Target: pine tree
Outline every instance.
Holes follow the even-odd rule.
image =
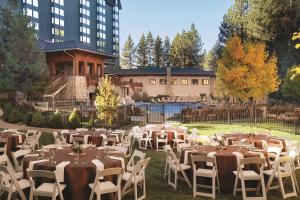
[[[122,67],[127,68],[133,68],[135,64],[135,57],[136,59],[135,52],[135,48],[134,43],[130,35],[129,35],[127,40],[124,45],[124,49],[123,47],[122,52],[121,63]]]
[[[155,66],[160,67],[163,65],[163,53],[162,40],[159,35],[158,35],[156,39],[155,38],[154,49],[154,62]]]
[[[228,39],[232,37],[233,36],[232,29],[232,25],[231,27],[228,21],[227,16],[228,15],[224,15],[223,20],[221,23],[221,26],[219,27],[219,31],[218,38],[219,42],[222,46],[226,46],[225,45]]]
[[[147,48],[146,49],[147,55],[148,65],[150,66],[154,65],[154,39],[152,33],[149,31],[146,38],[146,44]]]
[[[164,41],[163,50],[163,66],[168,67],[166,66],[170,66],[171,63],[170,60],[171,47],[170,40],[168,36],[166,36]]]
[[[221,45],[219,41],[217,41],[215,45],[213,47],[205,56],[203,68],[206,70],[211,71],[216,71],[217,67],[218,60],[221,58],[222,51],[223,47]]]
[[[187,47],[186,51],[190,53],[186,56],[188,56],[188,61],[186,64],[186,66],[191,66],[189,67],[197,66],[201,66],[203,65],[204,57],[203,48],[203,44],[200,36],[199,33],[194,24],[191,25],[191,29],[190,31],[186,33],[186,39],[185,39],[187,43],[186,45]]]
[[[117,108],[119,101],[119,97],[117,93],[115,91],[113,84],[112,84],[110,79],[106,75],[101,81],[98,87],[98,92],[96,98],[96,108],[98,112],[97,117],[100,121],[101,120],[105,122],[105,124],[112,126],[115,121],[117,116]]]
[[[12,3],[8,7],[0,8],[0,49],[3,65],[0,69],[0,90],[10,92],[12,96],[18,91],[23,93],[26,96],[33,92],[39,91],[41,92],[45,89],[49,75],[48,68],[45,59],[45,55],[38,46],[38,40],[36,36],[37,34],[28,17],[15,10],[20,8],[16,6],[15,1],[9,1]]]
[[[170,52],[171,65],[176,67],[180,67],[184,66],[184,53],[183,43],[183,39],[181,34],[177,33],[177,34],[173,40],[172,42],[171,53]]]
[[[145,35],[143,34],[141,37],[137,47],[137,63],[138,65],[143,67],[148,66],[148,65],[147,48]]]

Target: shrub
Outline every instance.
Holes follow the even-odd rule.
[[[25,114],[24,119],[24,124],[29,125],[31,124],[33,115],[35,113],[31,112],[29,112]]]
[[[5,99],[0,99],[0,106],[2,109],[5,105],[6,104],[9,102]]]
[[[55,112],[50,120],[49,125],[51,128],[61,128],[65,127],[63,125],[63,119],[60,113],[59,112]]]
[[[95,119],[93,113],[90,117],[88,124],[89,127],[93,127],[94,125]]]
[[[75,129],[80,127],[81,125],[80,119],[77,112],[76,111],[75,109],[70,115],[68,121],[68,127],[71,129]]]
[[[3,111],[4,117],[6,121],[8,121],[8,117],[10,113],[13,109],[13,107],[11,103],[6,103],[4,106]]]
[[[38,127],[42,127],[46,124],[46,120],[42,113],[38,111],[34,113],[32,117],[31,125],[34,126]]]
[[[13,108],[9,114],[8,117],[8,122],[13,123],[17,123],[23,120],[23,115],[17,108]]]
[[[140,92],[136,91],[135,91],[131,97],[131,99],[138,102],[143,100],[143,98]]]

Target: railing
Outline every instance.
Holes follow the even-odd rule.
[[[136,124],[159,123],[165,123],[172,122],[190,124],[212,124],[226,124],[246,126],[250,126],[291,133],[294,134],[300,134],[300,119],[299,110],[295,108],[286,109],[274,106],[270,107],[263,105],[252,105],[230,106],[219,106],[217,107],[209,106],[199,103],[167,103],[165,104],[152,104],[132,105],[118,106],[118,112],[117,125],[121,126],[125,124]],[[49,110],[48,114],[51,119],[51,114],[57,110],[63,113],[66,118],[72,113],[74,109],[79,110],[81,122],[82,126],[91,126],[89,122],[92,116],[96,117],[97,111],[93,100],[64,100],[62,101],[49,102]]]
[[[64,85],[68,82],[67,81],[65,74],[60,74],[58,75],[53,76],[50,78],[51,82],[51,83],[48,89],[45,94],[47,95],[51,95],[55,93],[58,90]]]

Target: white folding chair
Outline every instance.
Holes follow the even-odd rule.
[[[168,160],[168,155],[165,163],[164,178],[164,180],[169,173],[169,163],[173,161],[169,159]],[[171,146],[170,145],[166,145],[165,147],[164,145],[164,150],[165,152],[170,151],[168,152],[173,152],[173,150]]]
[[[126,169],[127,171],[132,172],[134,169],[137,162],[144,159],[146,157],[146,153],[140,152],[142,151],[135,150],[132,155],[129,161],[128,162]]]
[[[293,172],[292,165],[293,159],[288,156],[282,156],[284,157],[280,157],[275,163],[274,162],[273,169],[269,170],[264,170],[264,174],[270,177],[269,178],[266,188],[267,193],[269,190],[276,189],[280,188],[282,196],[283,200],[284,199],[295,196],[296,197],[297,195],[294,178],[293,177]],[[285,193],[285,188],[282,180],[287,178],[290,178],[293,191],[289,193]],[[275,177],[278,181],[280,185],[276,185],[272,186],[272,184]]]
[[[7,200],[11,200],[12,198],[12,196],[19,194],[20,198],[23,200],[27,200],[23,190],[28,188],[30,187],[30,183],[28,180],[24,179],[17,180],[17,179],[14,173],[12,166],[8,166],[0,165],[0,184],[1,190],[2,190],[8,193],[8,195]]]
[[[209,157],[201,155],[193,156],[192,154],[191,158],[192,162],[193,174],[193,197],[196,197],[197,195],[202,196],[209,197],[215,199],[216,197],[216,188],[218,191],[220,195],[220,186],[219,182],[218,175],[217,165],[215,157]],[[203,177],[212,179],[212,185],[207,185],[197,184],[197,177]],[[197,191],[198,186],[200,188],[210,189],[213,191],[210,193],[201,192]],[[197,167],[197,163],[201,162],[204,163],[206,164],[204,166],[208,165],[206,163],[209,163],[210,167],[211,168]]]
[[[176,191],[177,189],[177,184],[178,178],[180,178],[184,180],[188,185],[190,187],[192,187],[191,183],[186,174],[185,171],[191,169],[191,166],[186,164],[180,164],[180,163],[174,152],[166,151],[167,159],[169,166],[168,180],[168,184],[172,186]],[[171,172],[174,172],[174,180],[172,183],[171,178]],[[182,176],[183,177],[179,176],[178,175],[179,172]]]
[[[127,194],[133,190],[134,190],[134,200],[141,200],[146,198],[146,186],[145,171],[150,161],[150,158],[146,158],[148,159],[144,159],[137,162],[134,169],[131,173],[127,172],[124,174],[122,179],[126,182],[122,190],[122,197],[123,197]],[[142,184],[143,189],[143,193],[139,198],[138,195],[138,185],[141,184]]]
[[[4,138],[1,137],[0,139],[0,143],[4,146],[0,147],[0,153],[5,154],[6,154],[7,148],[7,140],[9,140],[5,137],[6,138],[2,137]]]
[[[178,145],[182,143],[185,143],[186,139],[186,132],[182,131],[178,132],[179,131],[174,131],[173,147],[174,149],[176,146],[178,152]]]
[[[93,200],[93,199],[95,192],[97,196],[97,200],[99,200],[101,199],[101,195],[111,193],[117,193],[118,200],[121,200],[122,195],[121,192],[121,182],[124,171],[122,168],[109,168],[111,169],[98,170],[95,178],[94,183],[88,185],[92,189],[89,200]],[[118,177],[117,182],[117,184],[112,183],[114,182],[108,181],[100,182],[99,179],[101,177],[105,177],[107,176],[116,176]]]
[[[27,170],[27,172],[30,182],[30,196],[29,200],[32,200],[37,197],[50,197],[54,200],[55,200],[58,195],[61,200],[63,200],[64,199],[62,193],[63,190],[65,189],[66,185],[59,183],[56,178],[55,172],[46,171],[42,170]],[[51,179],[52,183],[44,182],[40,185],[41,186],[36,187],[34,178],[44,178],[50,181]]]
[[[281,154],[282,148],[277,146],[270,146],[266,148],[268,149],[267,150],[269,159],[269,163],[272,165],[278,160]]]
[[[263,167],[264,169],[265,160],[261,158],[255,157],[249,157],[251,158],[238,159],[238,170],[233,172],[236,177],[235,179],[234,190],[233,195],[236,196],[237,191],[242,191],[243,200],[251,199],[260,200],[265,200],[267,199],[264,179],[263,172],[264,174]],[[246,188],[245,181],[254,181],[252,180],[260,181],[257,187],[255,188]],[[259,173],[253,170],[243,170],[245,165],[249,165],[252,164],[259,165]],[[262,187],[262,196],[252,197],[247,197],[247,191],[256,191],[257,195]],[[240,179],[241,184],[241,188],[238,188],[238,183]]]
[[[15,168],[15,171],[18,173],[20,173],[20,175],[16,177],[20,177],[22,173],[22,177],[23,176],[23,172],[22,168],[23,164],[23,160],[24,156],[30,154],[31,152],[31,150],[22,149],[11,153]],[[20,159],[21,157],[21,161]]]
[[[162,147],[165,147],[163,146],[167,145],[168,141],[168,136],[166,132],[164,131],[159,132],[161,133],[157,132],[156,135],[156,151],[164,151],[164,149],[165,148],[159,148],[160,144],[162,144]]]
[[[139,148],[141,149],[145,149],[146,151],[149,146],[152,150],[152,130],[148,131],[145,131],[144,133],[144,137],[140,138],[140,143]]]

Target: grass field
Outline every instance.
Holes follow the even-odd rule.
[[[147,150],[147,156],[151,157],[150,163],[146,171],[147,200],[188,200],[201,199],[205,200],[209,198],[199,197],[193,199],[192,193],[192,189],[187,186],[187,184],[181,181],[178,182],[178,187],[177,191],[167,184],[167,180],[164,180],[163,177],[165,162],[165,156],[163,152],[157,152],[154,150]],[[234,131],[241,131],[246,133],[253,132],[265,132],[269,130],[264,129],[247,126],[235,125],[206,124],[183,124],[190,129],[195,128],[199,129],[199,134],[204,135],[210,135],[221,132],[228,133]],[[284,137],[293,140],[300,140],[300,136],[278,131],[271,131],[274,136]],[[54,141],[52,134],[47,133],[43,133],[40,139],[40,143],[44,145],[53,143]],[[239,192],[235,198],[231,194],[221,195],[217,195],[217,199],[224,200],[240,200],[243,198]],[[268,199],[273,200],[280,200],[282,199],[280,191],[276,190],[268,194]],[[298,183],[300,184],[300,171],[298,171],[297,174]],[[127,200],[131,200],[134,198],[130,195],[125,198]],[[299,197],[295,198],[288,198],[291,200],[296,200],[300,199]]]

